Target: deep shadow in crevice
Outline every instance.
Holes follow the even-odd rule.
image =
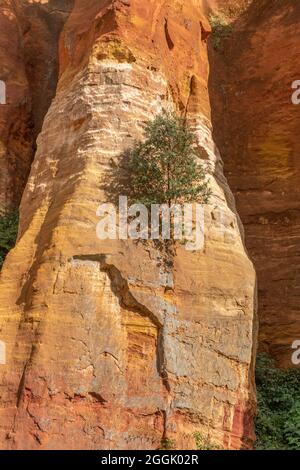
[[[220,176],[222,172],[216,171],[214,175],[218,183],[223,189],[228,207],[237,213],[238,220],[241,236],[244,241],[244,233],[243,220],[240,220],[234,197],[236,188],[232,187],[228,187],[227,179],[227,158],[230,158],[230,140],[237,138],[230,126],[231,111],[229,109],[228,96],[227,91],[231,84],[232,77],[238,80],[239,72],[238,68],[234,73],[231,67],[236,67],[237,59],[240,55],[242,50],[249,48],[253,28],[256,27],[249,20],[252,16],[258,1],[254,0],[245,11],[241,12],[241,14],[232,24],[232,32],[226,37],[222,38],[222,46],[218,51],[214,46],[213,34],[208,42],[208,52],[210,68],[209,85],[209,93],[211,105],[213,132],[213,138],[216,143],[215,150],[216,154],[220,151],[222,159],[224,163],[224,173],[225,177]],[[257,297],[257,286],[255,285],[253,302],[254,308],[252,339],[252,353],[248,379],[249,399],[241,405],[242,409],[237,408],[237,414],[242,413],[242,421],[241,425],[243,434],[241,440],[243,449],[247,449],[252,448],[255,439],[254,426],[254,421],[256,410],[256,406],[255,397],[256,393],[255,384],[255,368],[258,332]],[[246,244],[245,249],[247,253]]]

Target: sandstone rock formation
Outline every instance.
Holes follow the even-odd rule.
[[[0,80],[4,82],[6,89],[6,104],[0,105],[0,213],[8,207],[17,206],[20,200],[27,178],[33,153],[32,149],[33,141],[32,132],[31,107],[29,86],[23,61],[19,27],[15,12],[10,1],[0,1],[0,62],[1,66],[0,73]]]
[[[235,20],[240,17],[243,12],[249,7],[253,0],[202,0],[202,6],[208,15],[220,16],[230,21]]]
[[[6,106],[0,106],[0,212],[16,208],[19,204],[29,173],[35,150],[35,140],[41,129],[44,117],[55,94],[58,72],[58,40],[60,31],[66,19],[72,5],[72,0],[53,0],[46,2],[23,0],[0,0],[0,61],[1,65],[0,78],[6,84]]]
[[[208,75],[207,42],[209,27],[199,1],[123,0],[77,0],[60,38],[60,76],[57,91],[37,141],[37,150],[20,208],[21,219],[18,243],[8,256],[1,274],[0,311],[0,339],[6,343],[7,363],[0,366],[0,447],[11,449],[156,449],[164,438],[173,439],[178,449],[195,447],[193,433],[200,432],[225,448],[237,449],[251,445],[253,434],[254,391],[252,366],[256,332],[255,313],[255,273],[244,248],[241,225],[235,210],[234,201],[223,174],[222,162],[211,135],[210,110],[207,85]],[[163,109],[174,107],[187,116],[198,135],[199,152],[208,168],[213,195],[205,213],[205,249],[191,253],[178,245],[173,269],[167,268],[159,251],[151,244],[137,244],[129,240],[101,241],[96,238],[97,206],[108,199],[102,185],[109,184],[112,159],[117,165],[122,152],[142,136],[143,123]]]
[[[258,289],[260,329],[260,349],[268,352],[278,360],[279,365],[291,367],[292,343],[300,338],[299,303],[299,222],[299,188],[300,172],[298,163],[300,116],[300,107],[292,104],[292,83],[300,78],[299,66],[300,4],[291,0],[279,1],[258,0],[253,2],[246,14],[237,21],[232,34],[227,40],[222,54],[211,53],[212,70],[210,87],[213,104],[213,119],[216,141],[221,149],[230,186],[236,197],[238,210],[245,228],[246,243],[258,273]]]

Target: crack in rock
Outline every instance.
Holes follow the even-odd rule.
[[[164,310],[161,316],[159,314],[155,313],[137,299],[130,289],[129,283],[122,275],[119,269],[114,265],[107,262],[106,255],[96,254],[90,255],[81,255],[73,256],[72,260],[79,261],[93,261],[99,263],[101,272],[106,272],[111,282],[111,289],[118,299],[121,306],[150,319],[150,320],[156,328],[158,333],[156,355],[157,359],[156,364],[158,372],[162,380],[162,382],[168,393],[171,392],[170,384],[166,367],[165,348],[165,317],[168,307],[166,302],[161,303],[162,309]]]

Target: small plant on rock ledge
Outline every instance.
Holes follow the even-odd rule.
[[[168,438],[164,438],[161,440],[161,444],[159,450],[174,450],[175,448],[175,441],[172,439]]]
[[[222,450],[222,447],[211,441],[210,437],[208,436],[203,436],[203,434],[199,432],[194,432],[193,436],[195,440],[197,450],[205,451],[218,450]]]
[[[172,262],[176,246],[175,241],[179,240],[188,249],[195,251],[201,248],[193,248],[196,244],[190,242],[196,232],[198,242],[201,237],[199,226],[203,221],[201,205],[208,203],[211,193],[204,165],[202,165],[203,149],[197,145],[197,137],[186,121],[182,118],[173,113],[162,112],[151,121],[146,122],[144,130],[144,140],[135,143],[132,148],[125,151],[117,162],[112,161],[111,169],[107,176],[104,188],[108,197],[115,205],[119,204],[116,197],[125,195],[132,208],[130,221],[143,230],[143,237],[136,235],[132,237],[138,242],[153,241],[153,246],[162,253],[166,265],[172,266]],[[139,215],[139,219],[135,219],[136,211]]]
[[[196,137],[184,119],[174,114],[161,113],[154,120],[147,123],[145,127],[145,140],[137,144],[129,153],[128,166],[132,201],[150,206],[152,204],[174,204],[182,202],[194,202],[207,203],[211,193],[207,183],[204,168],[197,160]]]
[[[228,38],[232,32],[233,29],[231,24],[228,24],[224,19],[219,16],[217,16],[212,14],[209,16],[209,20],[212,28],[212,36],[211,34],[213,46],[215,50],[221,51],[223,47],[223,43],[222,45],[223,40]]]

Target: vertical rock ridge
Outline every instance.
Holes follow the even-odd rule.
[[[300,336],[298,279],[299,275],[299,167],[297,159],[299,152],[299,106],[292,104],[292,83],[299,78],[299,50],[297,42],[300,32],[300,5],[290,0],[260,1],[254,0],[244,14],[235,21],[232,34],[224,43],[224,53],[210,55],[212,69],[210,86],[216,142],[221,150],[229,183],[236,197],[238,211],[244,224],[247,248],[258,272],[258,307],[260,326],[259,349],[268,353],[276,359],[279,366],[292,367],[292,345]]]
[[[1,38],[1,60],[0,79],[6,83],[6,105],[0,105],[0,147],[1,161],[0,184],[0,211],[12,210],[18,207],[30,170],[36,147],[36,139],[41,129],[44,118],[55,92],[58,76],[58,43],[60,31],[70,12],[73,1],[69,0],[51,0],[42,3],[25,0],[2,0],[0,6]]]
[[[37,150],[22,202],[19,241],[7,258],[2,274],[0,322],[1,339],[7,344],[7,364],[0,367],[0,441],[3,448],[83,449],[154,449],[159,447],[162,438],[174,439],[178,449],[195,447],[194,432],[201,432],[226,448],[239,448],[250,445],[253,438],[254,391],[250,383],[255,303],[255,273],[245,251],[232,195],[224,178],[221,159],[212,137],[207,86],[208,72],[206,44],[201,38],[201,23],[207,32],[209,27],[198,2],[168,1],[104,1],[77,1],[61,35],[59,85],[37,141]],[[142,136],[144,122],[164,109],[185,111],[198,137],[199,154],[207,166],[213,195],[205,213],[205,250],[193,253],[178,246],[171,274],[161,264],[161,255],[151,244],[147,246],[128,240],[98,240],[96,236],[96,209],[101,202],[109,202],[103,187],[111,171],[111,160],[118,164],[120,156]],[[170,50],[165,35],[165,18],[174,46]],[[191,76],[197,85],[190,94]]]

